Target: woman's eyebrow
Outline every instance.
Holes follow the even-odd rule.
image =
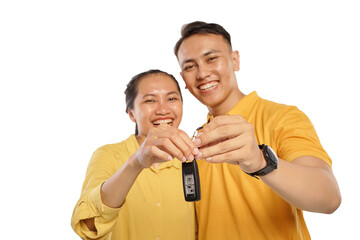
[[[154,94],[145,94],[145,96],[144,94],[142,98],[151,97],[156,97],[156,95]]]
[[[180,95],[179,92],[175,91],[170,91],[172,92],[168,92],[167,95],[175,94]]]

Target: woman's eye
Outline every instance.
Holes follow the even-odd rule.
[[[148,99],[144,101],[147,103],[155,102],[156,101],[152,99]]]
[[[174,101],[178,99],[175,97],[171,97],[170,96],[169,101]]]

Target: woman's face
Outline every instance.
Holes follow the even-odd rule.
[[[151,127],[156,127],[162,123],[171,125],[177,128],[180,124],[182,116],[182,103],[180,93],[174,80],[165,74],[157,73],[143,77],[139,82],[137,87],[138,93],[134,101],[134,108],[128,111],[130,117],[132,121],[136,122],[138,129],[138,138],[144,141]]]

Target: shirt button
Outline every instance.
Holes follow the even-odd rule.
[[[157,207],[160,207],[161,205],[160,201],[159,203],[158,201],[156,204]],[[156,239],[158,239],[157,237]]]

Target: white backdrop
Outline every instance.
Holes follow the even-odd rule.
[[[220,23],[231,33],[234,48],[240,51],[241,69],[237,75],[240,88],[246,94],[256,90],[261,97],[278,102],[295,105],[305,112],[313,122],[323,145],[333,159],[333,168],[341,189],[343,200],[341,207],[332,215],[306,213],[306,220],[313,239],[334,239],[347,238],[354,239],[357,234],[357,218],[360,212],[359,175],[359,106],[360,26],[359,7],[356,1],[308,1],[227,1],[205,1],[185,0],[175,3],[171,1],[81,1],[77,0],[49,1],[0,1],[0,129],[1,239],[78,239],[69,225],[73,208],[79,196],[87,165],[93,151],[99,146],[120,141],[134,132],[134,126],[125,113],[124,89],[126,84],[134,74],[153,68],[159,68],[175,75],[181,84],[184,96],[184,117],[180,127],[190,134],[205,121],[207,111],[185,89],[179,74],[180,70],[172,50],[180,34],[182,24],[197,20]]]

